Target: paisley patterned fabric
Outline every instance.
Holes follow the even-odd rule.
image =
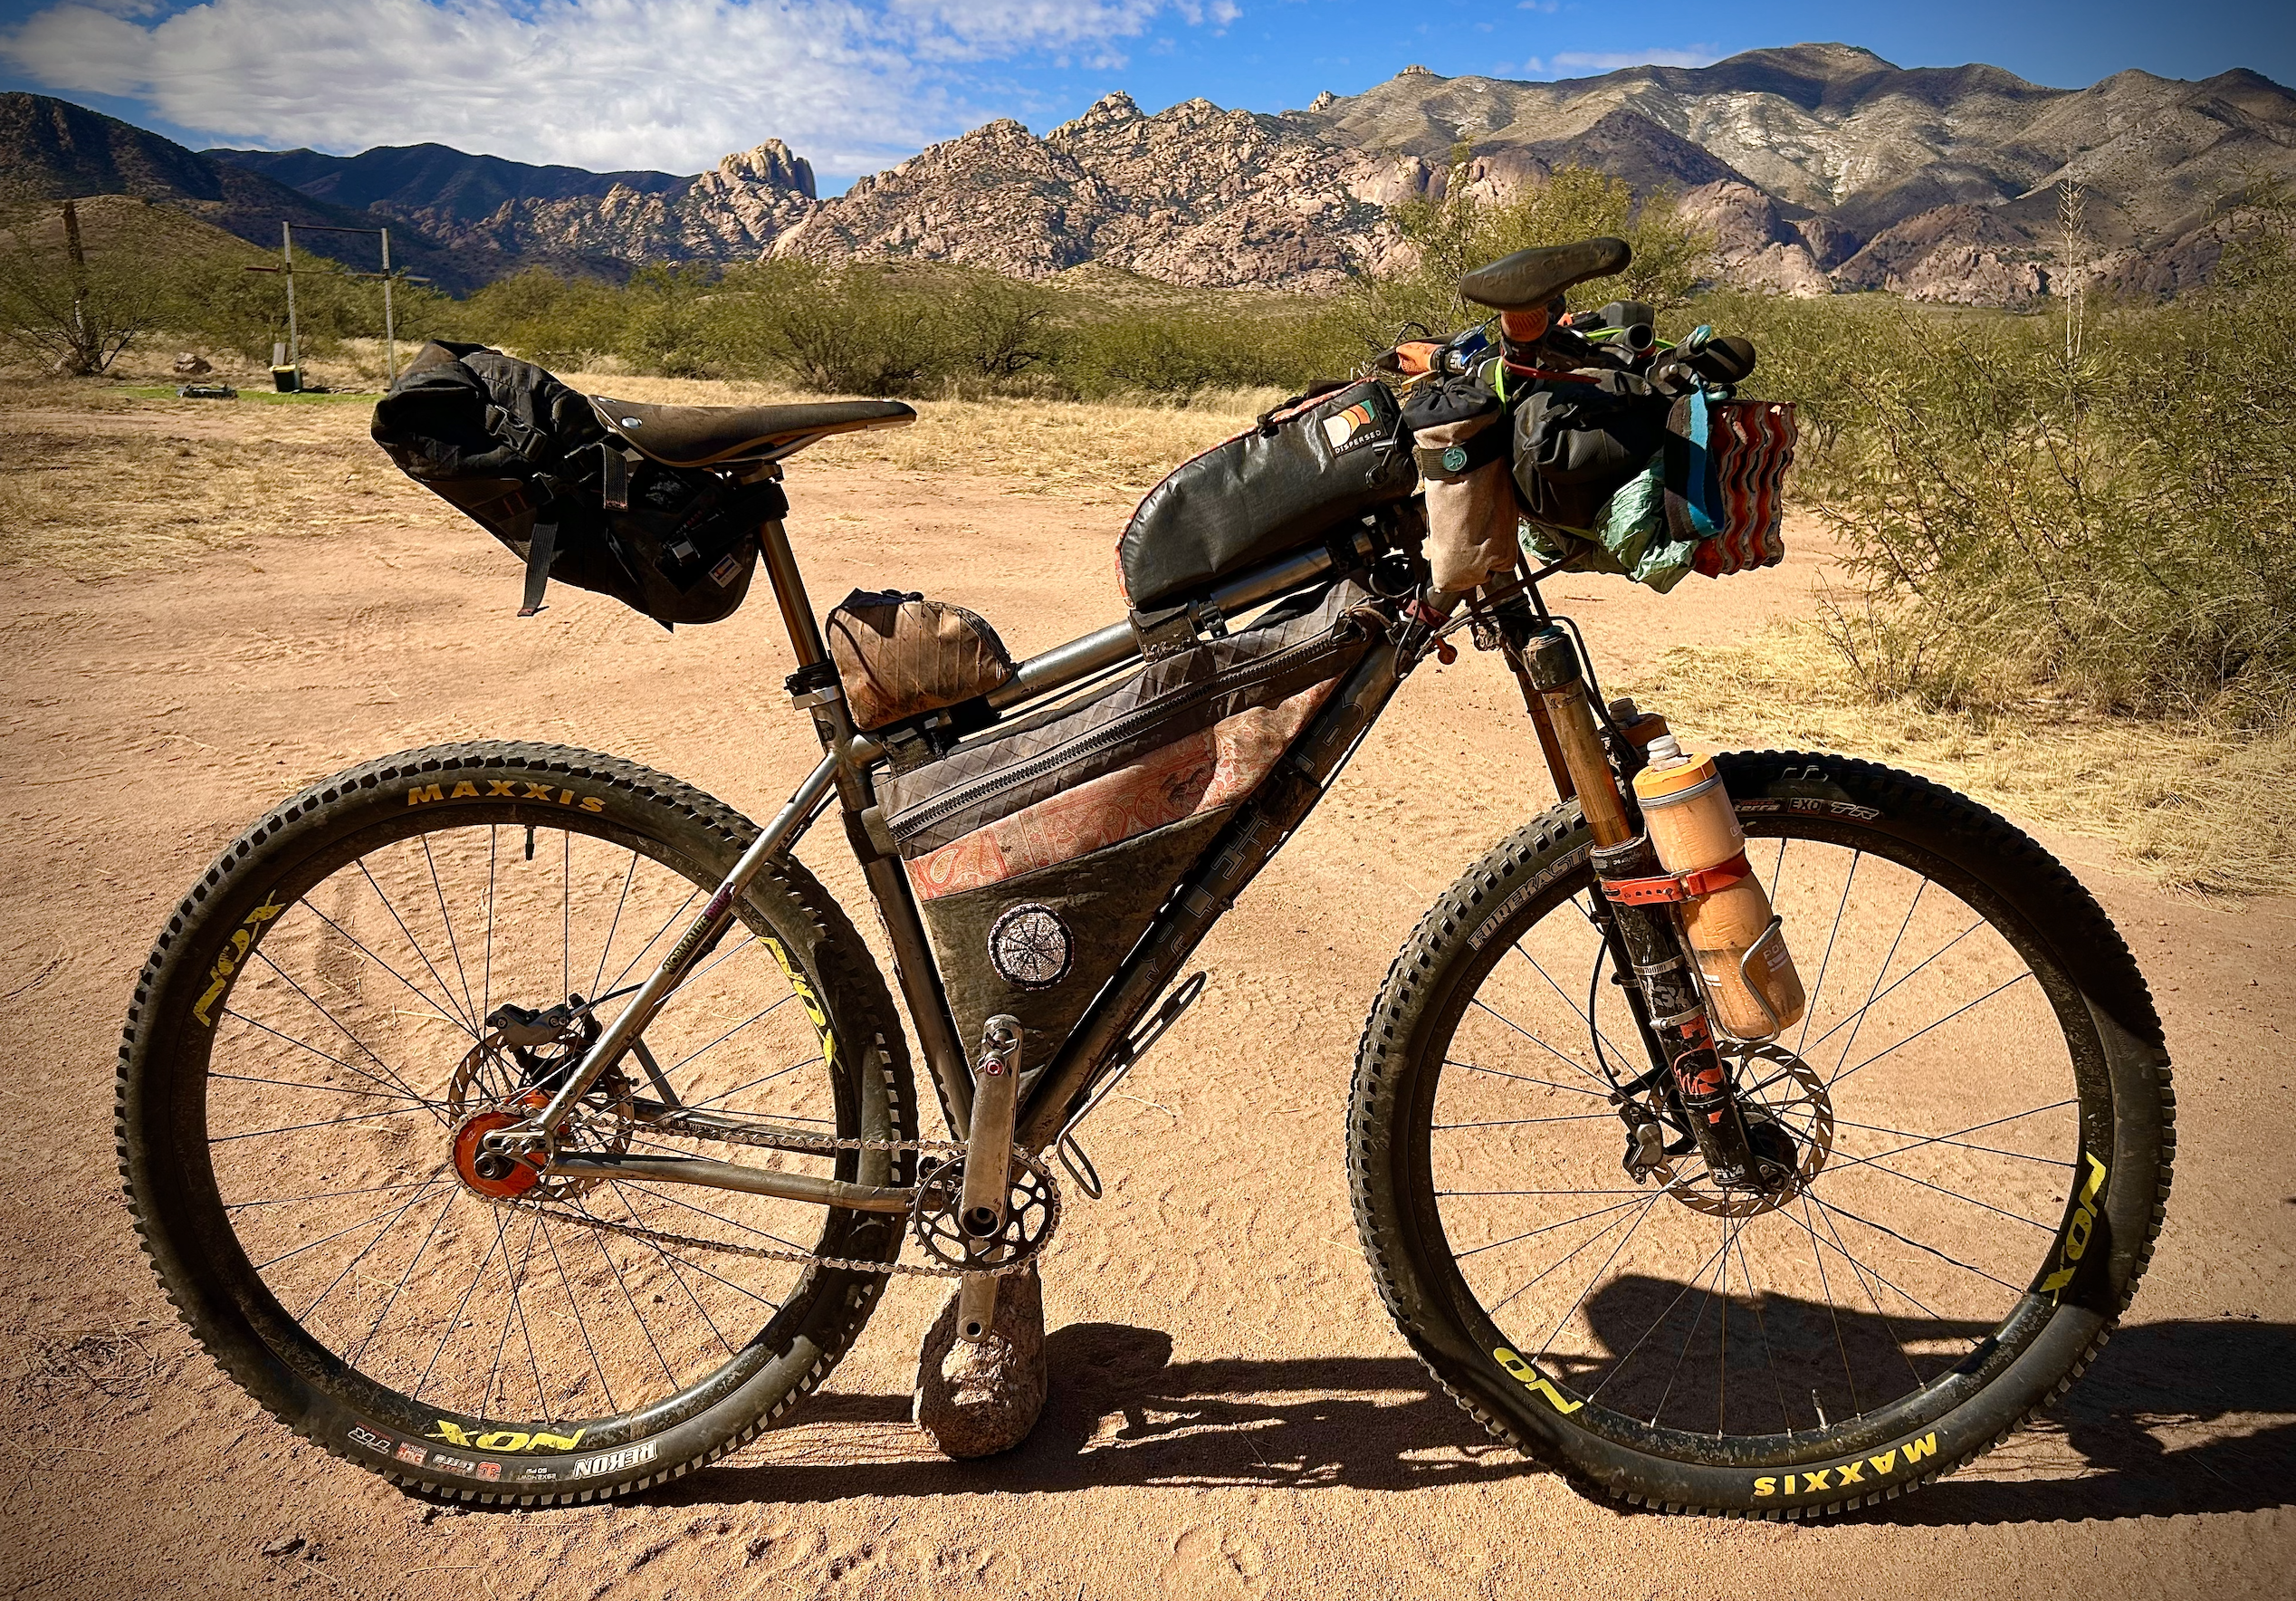
[[[907,867],[918,898],[931,900],[1071,860],[1175,821],[1236,804],[1258,786],[1337,683],[1335,677],[1309,686],[1273,705],[1250,708],[1144,753],[1123,766],[1048,797],[910,861]]]

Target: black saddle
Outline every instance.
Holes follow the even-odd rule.
[[[1526,312],[1546,308],[1555,298],[1581,282],[1620,273],[1631,263],[1631,252],[1625,241],[1606,235],[1556,246],[1521,250],[1461,277],[1458,292],[1468,301],[1503,312]]]
[[[671,406],[630,402],[597,395],[588,398],[599,422],[611,433],[652,459],[674,467],[694,467],[749,458],[786,455],[818,437],[847,432],[906,425],[916,418],[913,407],[898,401],[864,400],[751,407]]]

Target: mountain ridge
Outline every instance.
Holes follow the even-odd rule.
[[[1502,200],[1566,164],[1594,166],[1647,192],[1670,191],[1717,240],[1717,278],[1787,294],[1876,289],[1921,298],[2014,305],[2075,278],[2159,293],[2205,280],[2243,185],[2259,177],[2296,181],[2296,94],[2246,68],[2189,82],[2129,69],[2079,90],[2040,86],[1987,63],[1905,70],[1854,44],[1809,43],[1747,52],[1705,67],[1642,66],[1554,82],[1439,75],[1412,66],[1353,97],[1322,93],[1307,108],[1264,114],[1192,99],[1150,114],[1119,91],[1040,137],[1009,118],[985,123],[822,199],[805,158],[771,139],[696,176],[531,166],[431,145],[381,147],[350,157],[219,149],[202,153],[43,96],[0,96],[0,196],[32,187],[46,197],[115,177],[133,193],[237,219],[297,204],[394,224],[464,284],[528,264],[618,275],[646,261],[935,260],[1038,278],[1092,261],[1181,284],[1317,292],[1387,264],[1403,248],[1386,208],[1448,191],[1453,151],[1468,147],[1464,179],[1483,197]],[[2088,244],[2079,263],[2057,260],[2056,185],[2070,178],[2088,190]],[[101,150],[48,138],[16,101],[39,101]]]

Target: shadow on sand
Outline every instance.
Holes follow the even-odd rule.
[[[806,1501],[967,1493],[1042,1493],[1100,1485],[1330,1487],[1390,1491],[1486,1481],[1534,1471],[1513,1452],[1497,1447],[1406,1357],[1350,1357],[1172,1363],[1170,1337],[1153,1329],[1095,1322],[1055,1330],[1048,1340],[1054,1390],[1041,1423],[1022,1448],[987,1462],[868,1461],[868,1436],[906,1426],[907,1395],[819,1395],[789,1420],[789,1427],[857,1425],[854,1444],[825,1447],[835,1458],[708,1469],[663,1494],[669,1502]],[[2053,1463],[2031,1477],[1949,1478],[1913,1497],[1856,1515],[1862,1521],[1956,1525],[2262,1510],[2296,1502],[2296,1327],[2239,1319],[2147,1323],[2123,1329],[2040,1426],[2083,1461],[2074,1474]],[[1981,1458],[1978,1474],[2014,1464]]]

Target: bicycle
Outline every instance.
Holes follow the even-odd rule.
[[[827,1379],[896,1273],[952,1279],[968,1338],[989,1327],[1002,1280],[1040,1262],[1066,1204],[1101,1188],[1078,1126],[1202,989],[1188,956],[1321,797],[1417,665],[1467,628],[1515,676],[1559,801],[1469,866],[1402,946],[1364,1026],[1344,1120],[1361,1241],[1387,1310],[1444,1389],[1490,1432],[1593,1493],[1665,1510],[1803,1519],[1897,1496],[1973,1460],[2071,1383],[2127,1307],[2163,1218],[2175,1139],[2167,1058],[2144,979],[2101,908],[2040,846],[1986,809],[1916,776],[1830,753],[1726,753],[1717,766],[1753,877],[1814,968],[1798,1024],[1729,1033],[1684,930],[1701,880],[1658,870],[1637,786],[1659,746],[1647,712],[1602,698],[1577,631],[1540,594],[1560,562],[1507,567],[1464,594],[1432,590],[1406,499],[1015,666],[1003,684],[958,705],[863,731],[778,516],[756,533],[822,758],[766,825],[638,763],[543,743],[459,743],[388,755],[315,783],[254,822],[191,887],[139,978],[121,1050],[116,1135],[129,1204],[163,1289],[227,1375],[297,1433],[419,1494],[524,1506],[595,1500],[684,1475],[750,1442]],[[1134,905],[1100,934],[1056,885],[971,929],[994,975],[955,963],[938,873],[967,848],[967,756],[1051,740],[1086,707],[1103,753],[1146,685],[1200,701],[1207,790],[1134,839],[1163,843],[1087,887]],[[601,402],[613,447],[756,487],[831,432],[905,420],[897,402],[692,409]],[[834,810],[861,868],[947,1133],[924,1137],[902,1015],[854,925],[792,851]],[[1548,305],[1583,258],[1548,251],[1482,286],[1505,320]],[[1065,1023],[1033,1029],[981,997],[1017,996]],[[1099,937],[1107,977],[1059,1000]],[[1044,805],[1080,791],[1054,770]]]

